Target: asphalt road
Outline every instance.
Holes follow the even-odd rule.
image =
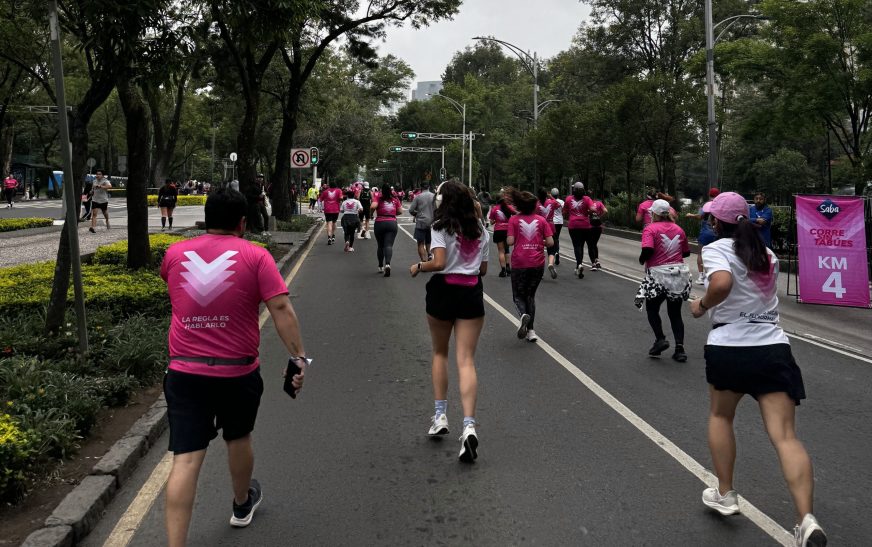
[[[636,284],[605,272],[589,272],[583,280],[570,277],[567,259],[556,282],[546,277],[537,295],[537,345],[516,339],[509,280],[490,275],[485,280],[487,318],[477,354],[479,385],[479,458],[473,466],[457,462],[461,413],[455,371],[451,369],[449,399],[450,436],[434,441],[425,435],[433,409],[429,367],[430,342],[423,309],[425,276],[411,280],[405,268],[418,259],[411,239],[401,231],[395,247],[394,275],[387,280],[376,273],[375,240],[360,241],[354,254],[343,253],[341,245],[327,247],[322,233],[291,284],[292,300],[302,322],[307,354],[315,359],[302,396],[292,401],[281,390],[280,370],[287,357],[269,321],[263,331],[261,354],[266,387],[255,434],[256,476],[262,482],[265,500],[249,529],[230,528],[231,496],[223,443],[214,443],[202,472],[189,545],[677,545],[776,545],[787,537],[785,531],[766,525],[767,516],[792,531],[793,506],[752,398],[742,402],[736,424],[739,456],[735,487],[762,515],[743,504],[746,514],[725,518],[709,512],[699,501],[704,485],[696,465],[711,468],[706,441],[707,394],[702,350],[709,324],[686,315],[688,363],[649,359],[646,352],[653,339],[643,313],[631,306]],[[872,534],[870,449],[872,422],[869,400],[872,371],[870,363],[794,340],[794,354],[802,369],[809,398],[798,409],[798,430],[816,465],[816,513],[834,545],[867,545]],[[137,516],[128,506],[165,454],[159,447],[151,452],[84,545],[124,545],[105,542],[122,517]],[[164,544],[162,492],[153,505],[137,503],[143,519],[126,520],[135,547]]]

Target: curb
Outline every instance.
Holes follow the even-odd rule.
[[[72,547],[89,534],[99,520],[119,489],[128,481],[139,462],[148,452],[168,427],[167,406],[162,393],[155,402],[104,455],[85,478],[61,501],[44,523],[43,527],[30,534],[20,547]],[[314,232],[322,226],[317,222],[301,235],[297,244],[291,243],[291,249],[276,265],[285,277],[295,263],[297,257],[311,239]]]
[[[55,232],[60,232],[63,226],[53,225],[51,226],[46,226],[22,229],[20,230],[15,230],[4,232],[0,232],[0,239],[14,239],[19,237],[23,237]]]

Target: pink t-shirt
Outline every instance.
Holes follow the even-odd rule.
[[[593,207],[593,200],[588,196],[584,196],[580,200],[571,195],[566,198],[564,205],[563,215],[569,229],[584,229],[592,227],[588,216],[588,210]]]
[[[18,183],[16,179],[11,177],[7,177],[4,181],[4,188],[7,189],[13,189],[17,188]]]
[[[494,231],[506,231],[508,228],[508,223],[510,216],[504,213],[499,205],[495,205],[489,209],[488,218],[493,226]],[[514,212],[510,206],[510,210],[514,215]]]
[[[545,200],[544,204],[539,204],[538,211],[539,215],[543,216],[549,224],[554,225],[554,217],[556,212],[559,205],[556,199],[550,197]]]
[[[328,188],[321,193],[320,198],[323,204],[324,213],[334,214],[340,212],[340,204],[343,199],[343,191],[338,188]]]
[[[401,201],[395,197],[390,200],[381,200],[377,201],[376,216],[375,222],[384,221],[396,221],[397,213],[401,208]]]
[[[525,215],[520,214],[511,217],[508,222],[508,236],[514,238],[514,245],[512,253],[512,267],[518,269],[543,267],[545,263],[544,242],[545,238],[552,236],[554,232],[552,227],[543,216],[537,214]]]
[[[650,212],[650,208],[654,201],[649,199],[644,201],[638,206],[637,211],[637,215],[640,214],[642,215],[642,223],[644,227],[651,223],[652,221]],[[674,209],[675,208],[670,208],[670,212],[674,218],[678,215]]]
[[[270,253],[266,250],[240,238],[233,236],[207,234],[196,238],[175,243],[168,248],[161,267],[161,276],[167,283],[173,310],[169,332],[169,356],[236,358],[257,357],[260,344],[259,303],[289,292]],[[252,365],[216,365],[178,360],[171,361],[169,369],[194,374],[219,377],[235,377],[250,373],[260,365],[256,358]]]
[[[672,222],[661,221],[648,224],[642,231],[641,248],[654,248],[654,254],[646,263],[646,267],[651,267],[672,264],[683,264],[683,254],[689,252],[689,244],[685,233],[681,227]]]

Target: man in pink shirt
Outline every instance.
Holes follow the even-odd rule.
[[[328,239],[327,245],[331,245],[335,243],[335,228],[340,212],[340,205],[343,200],[344,194],[335,181],[331,180],[329,187],[321,192],[320,199],[323,205]]]
[[[170,360],[164,383],[170,429],[169,449],[174,453],[172,470],[167,483],[166,518],[169,546],[174,547],[186,544],[199,473],[209,444],[221,428],[226,443],[234,496],[230,525],[238,527],[248,526],[262,498],[260,486],[252,477],[254,460],[251,439],[263,388],[259,367],[259,304],[264,301],[272,317],[277,331],[291,357],[302,371],[291,379],[295,391],[302,387],[306,361],[297,318],[288,297],[288,290],[269,252],[242,239],[246,226],[247,201],[240,192],[227,188],[211,193],[204,207],[207,234],[169,246],[161,267],[161,276],[167,282],[172,311],[169,339]]]

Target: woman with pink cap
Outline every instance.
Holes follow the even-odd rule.
[[[637,307],[645,306],[649,323],[655,335],[655,341],[648,353],[649,356],[658,358],[670,345],[665,336],[660,315],[660,308],[665,301],[668,315],[676,344],[672,358],[679,362],[686,362],[687,356],[683,346],[684,338],[684,325],[681,313],[683,304],[689,297],[691,287],[689,270],[683,260],[690,255],[689,245],[684,230],[672,221],[670,204],[661,198],[653,202],[649,208],[652,222],[643,229],[641,242],[642,250],[638,261],[646,266],[646,275],[639,288],[635,301]]]
[[[757,400],[766,430],[779,458],[783,474],[797,510],[797,522],[794,531],[796,546],[826,546],[826,535],[813,515],[813,472],[811,460],[795,433],[795,408],[805,396],[802,374],[793,358],[788,339],[779,326],[777,289],[778,259],[765,246],[748,218],[748,204],[740,194],[724,191],[713,200],[709,209],[713,229],[720,238],[706,246],[702,251],[706,274],[706,294],[691,303],[691,313],[698,318],[708,312],[713,325],[705,347],[706,375],[711,399],[708,432],[709,445],[719,487],[704,490],[702,498],[705,505],[726,516],[739,512],[738,497],[733,487],[733,472],[736,456],[736,446],[733,422],[737,406],[744,395],[749,394]]]

